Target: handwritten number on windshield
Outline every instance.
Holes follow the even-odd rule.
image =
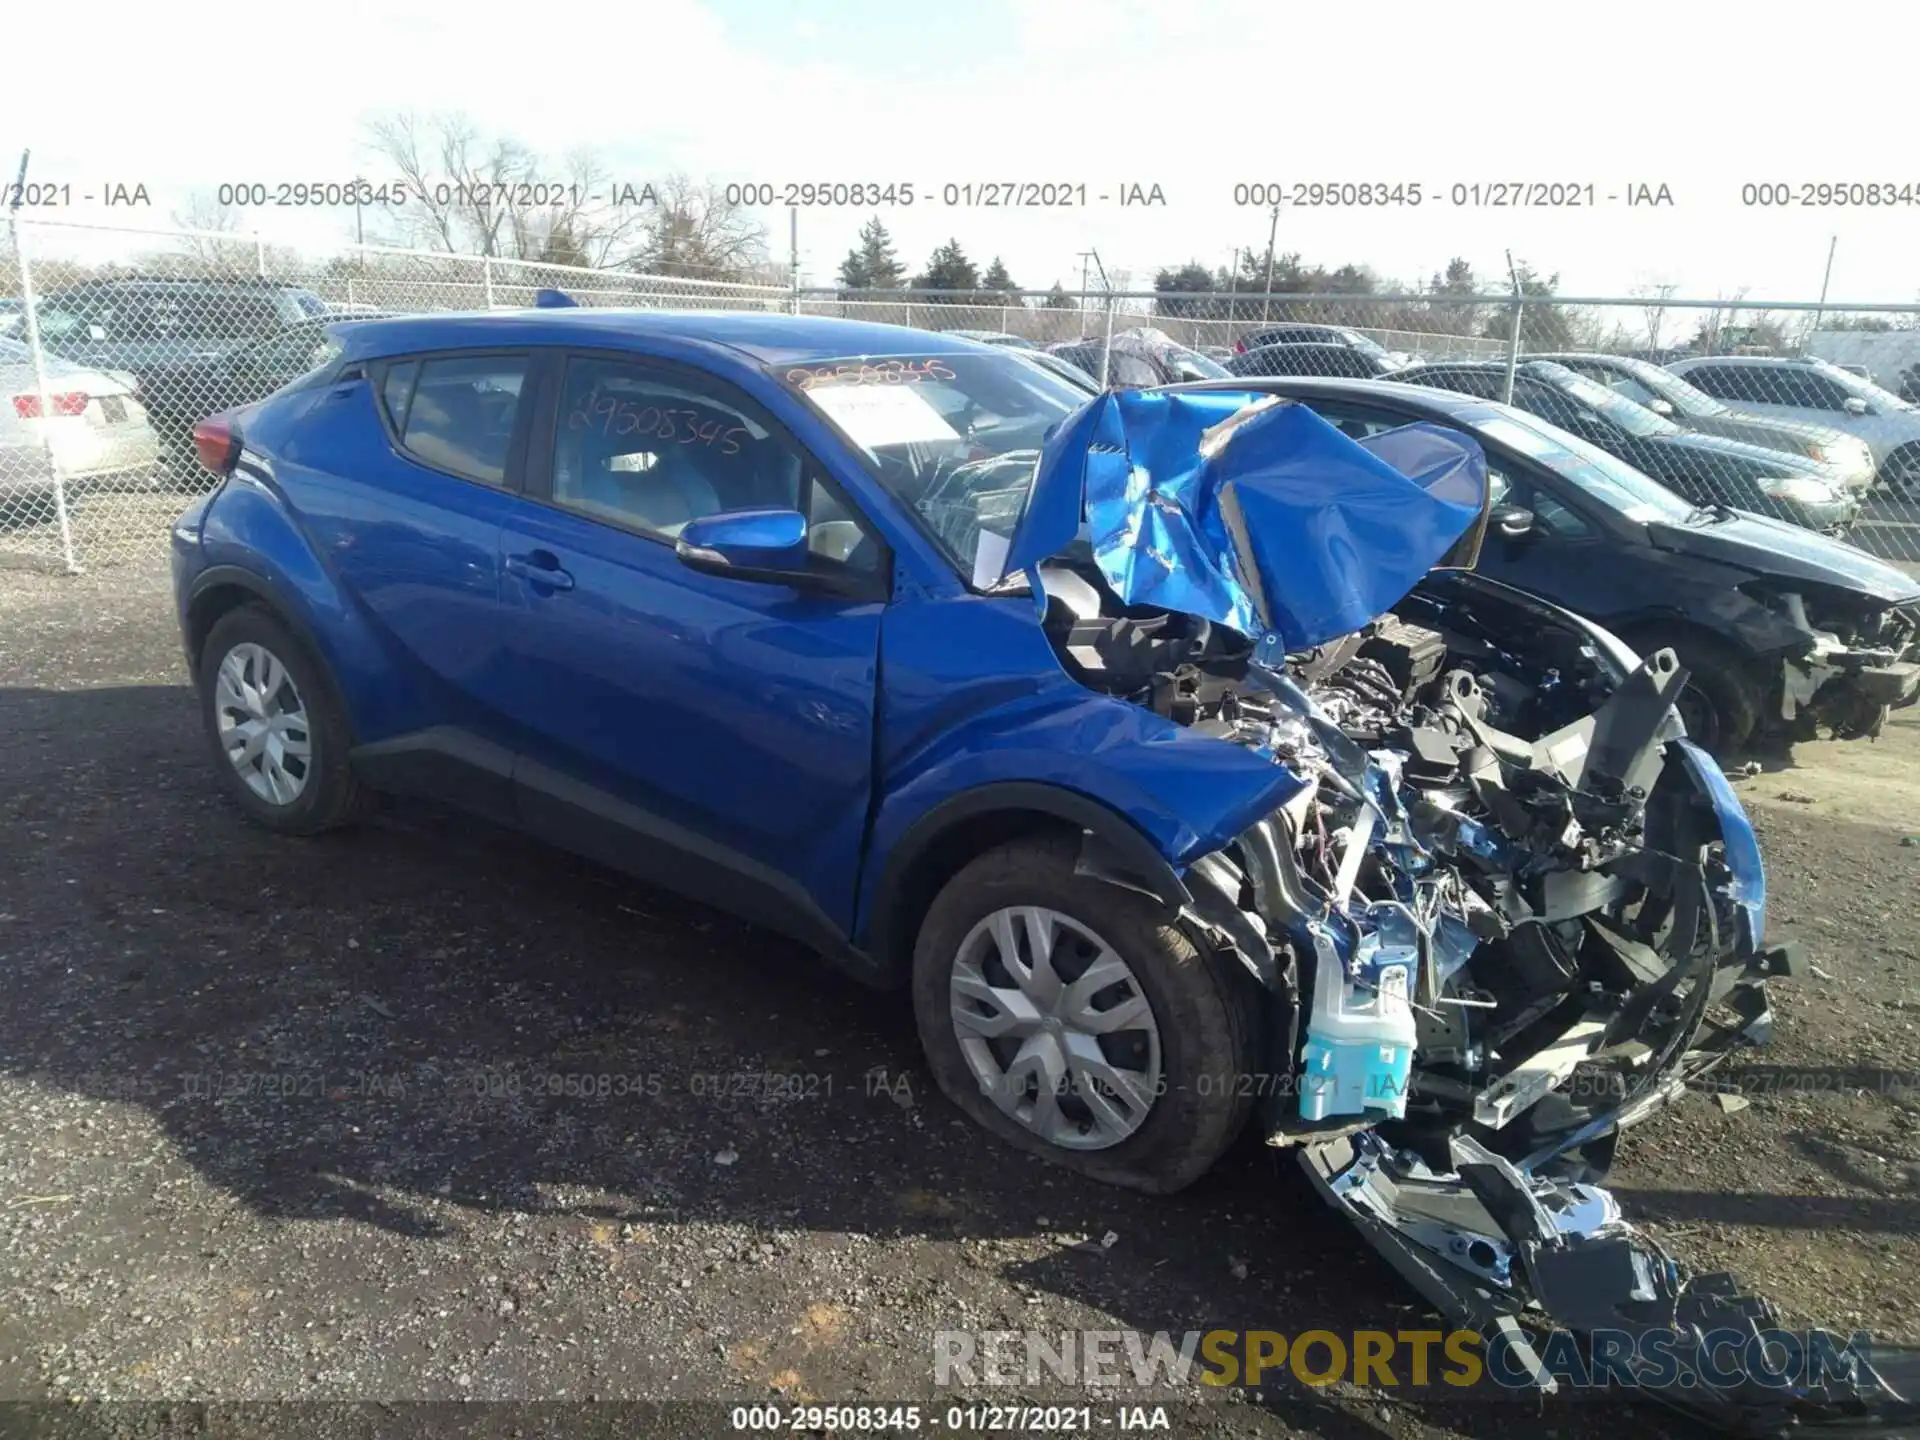
[[[955,372],[940,360],[930,358],[919,360],[895,359],[814,367],[796,367],[786,373],[787,381],[803,391],[827,385],[885,385],[955,379]]]

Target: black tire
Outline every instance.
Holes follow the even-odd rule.
[[[951,879],[928,910],[914,948],[912,993],[916,1020],[928,1064],[941,1091],[970,1118],[1011,1145],[1096,1179],[1153,1194],[1178,1191],[1202,1176],[1244,1128],[1253,1099],[1247,1071],[1257,1051],[1257,998],[1252,981],[1235,963],[1191,938],[1156,900],[1075,871],[1079,837],[1057,833],[1016,840],[980,855]],[[1163,1085],[1137,1130],[1108,1149],[1076,1150],[1054,1144],[1003,1113],[983,1089],[961,1050],[949,1009],[952,972],[963,941],[980,921],[999,909],[1019,905],[1044,905],[1096,933],[1131,969],[1151,1009],[1160,1038]]]
[[[1751,662],[1730,646],[1700,635],[1667,636],[1656,632],[1636,634],[1635,643],[1644,656],[1662,648],[1672,648],[1681,664],[1690,674],[1678,704],[1690,738],[1717,757],[1726,758],[1740,754],[1756,737],[1765,705],[1765,696]]]
[[[366,794],[350,767],[351,731],[331,677],[322,662],[263,604],[245,604],[225,614],[214,624],[198,657],[197,676],[204,727],[215,767],[224,787],[250,819],[271,830],[288,835],[312,835],[352,822],[365,808]],[[236,646],[257,645],[275,658],[285,670],[304,710],[309,751],[298,796],[279,804],[254,792],[227,755],[219,733],[217,676],[221,665]]]

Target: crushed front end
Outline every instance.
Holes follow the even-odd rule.
[[[1600,1184],[1620,1131],[1657,1110],[1733,1048],[1768,1038],[1766,982],[1798,968],[1791,947],[1766,947],[1764,874],[1753,830],[1716,762],[1686,739],[1674,702],[1687,677],[1670,650],[1640,659],[1597,628],[1537,599],[1435,562],[1471,561],[1485,462],[1465,437],[1415,426],[1358,446],[1305,411],[1234,396],[1106,396],[1081,417],[1087,552],[1015,539],[1061,663],[1081,681],[1270,759],[1298,781],[1283,805],[1186,869],[1191,925],[1238,958],[1262,989],[1269,1036],[1261,1120],[1269,1144],[1295,1149],[1320,1190],[1439,1310],[1499,1341],[1545,1389],[1553,1383],[1528,1349],[1527,1329],[1670,1331],[1680,1371],[1700,1375],[1708,1335],[1771,1324],[1770,1311],[1719,1276],[1692,1277],[1626,1222]],[[1884,1412],[1901,1402],[1898,1383],[1868,1368],[1816,1392],[1686,1385],[1661,1394],[1734,1429]]]

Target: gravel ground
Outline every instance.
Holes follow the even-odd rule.
[[[138,563],[72,579],[0,571],[0,966],[11,1000],[0,1008],[0,1400],[580,1400],[697,1398],[932,1402],[931,1336],[940,1329],[1418,1328],[1436,1323],[1282,1160],[1248,1143],[1187,1194],[1157,1201],[1091,1185],[992,1145],[928,1089],[904,1006],[834,977],[792,944],[462,818],[398,807],[351,834],[289,842],[247,827],[212,784],[159,565]],[[1742,781],[1768,853],[1777,933],[1808,942],[1818,975],[1777,989],[1775,1045],[1731,1072],[1744,1108],[1694,1094],[1626,1139],[1615,1180],[1626,1206],[1696,1263],[1730,1265],[1794,1313],[1920,1342],[1920,1300],[1891,1277],[1920,1272],[1920,903],[1920,728],[1909,711],[1878,744],[1803,746],[1794,765]],[[1695,1432],[1652,1409],[1554,1403],[1544,1411],[1295,1389],[1220,1401],[1196,1425],[1251,1435],[1495,1435],[1521,1422],[1564,1437]]]

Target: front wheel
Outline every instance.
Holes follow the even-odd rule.
[[[1158,901],[1075,871],[1077,840],[1067,835],[1017,840],[983,854],[959,872],[936,897],[918,935],[913,962],[913,994],[917,1025],[930,1068],[942,1092],[979,1125],[1023,1150],[1106,1182],[1155,1193],[1177,1191],[1202,1175],[1241,1131],[1250,1108],[1255,1005],[1250,980],[1188,935]]]
[[[1762,690],[1747,660],[1728,646],[1700,637],[1665,638],[1655,634],[1635,637],[1643,656],[1664,647],[1672,648],[1689,678],[1676,702],[1690,739],[1723,760],[1739,753],[1753,741],[1760,727],[1764,705]]]

